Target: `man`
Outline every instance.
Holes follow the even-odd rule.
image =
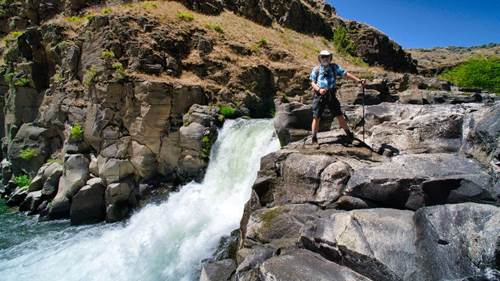
[[[340,104],[335,95],[336,93],[336,76],[345,77],[364,84],[364,81],[346,71],[341,67],[336,64],[332,64],[332,53],[326,50],[324,50],[319,53],[318,60],[320,64],[313,69],[310,75],[311,84],[314,91],[313,104],[312,138],[312,143],[319,149],[317,134],[319,130],[319,123],[322,115],[326,107],[328,107],[333,115],[336,116],[340,126],[344,130],[348,138],[352,140],[354,136],[348,127],[342,112]]]

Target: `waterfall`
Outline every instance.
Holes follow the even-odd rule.
[[[271,120],[247,120],[239,119],[227,121],[219,133],[218,139],[213,146],[206,174],[202,183],[190,183],[182,187],[179,192],[172,193],[164,203],[147,205],[136,213],[125,223],[105,224],[94,226],[70,227],[33,234],[32,238],[11,247],[0,249],[0,280],[5,281],[14,281],[59,280],[63,281],[85,280],[104,280],[157,281],[161,280],[176,281],[194,280],[202,260],[211,256],[221,237],[238,228],[245,202],[249,199],[252,185],[255,180],[260,164],[261,157],[279,148]]]

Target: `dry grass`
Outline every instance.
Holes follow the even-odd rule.
[[[211,16],[191,11],[177,1],[145,1],[141,2],[102,6],[94,6],[85,10],[81,18],[68,19],[60,14],[49,21],[58,23],[69,27],[68,36],[72,38],[77,36],[79,28],[86,24],[90,16],[104,14],[123,14],[127,13],[149,17],[153,17],[165,24],[173,24],[181,28],[190,28],[195,27],[205,29],[212,38],[219,38],[223,41],[231,41],[238,42],[254,49],[260,49],[256,46],[260,40],[264,39],[270,49],[283,50],[291,54],[294,65],[310,68],[317,64],[316,57],[319,50],[328,49],[334,53],[334,61],[350,71],[356,73],[380,73],[384,71],[380,68],[357,65],[348,58],[336,52],[332,42],[322,37],[304,34],[279,26],[265,27],[227,11],[218,16]],[[270,62],[265,52],[257,52],[251,57],[236,56],[223,45],[217,44],[211,56],[218,58],[225,58],[240,66],[260,63],[274,65],[279,65],[283,63]],[[179,18],[177,14],[187,12],[193,16],[193,21],[186,21]],[[224,32],[218,32],[206,26],[219,26]],[[198,58],[186,58],[193,61]]]
[[[218,16],[211,16],[191,11],[181,4],[173,1],[144,1],[146,2],[132,3],[114,6],[112,9],[114,13],[128,13],[139,14],[147,16],[152,16],[158,19],[163,23],[174,23],[180,26],[193,26],[205,29],[214,37],[220,37],[230,41],[239,42],[251,48],[255,46],[259,40],[265,38],[270,48],[275,49],[284,50],[292,54],[296,63],[303,66],[312,67],[317,64],[316,57],[319,50],[326,49],[333,50],[335,62],[354,72],[372,72],[377,73],[382,70],[379,68],[369,68],[355,64],[347,58],[341,55],[334,50],[333,43],[322,37],[303,34],[294,31],[280,26],[274,26],[273,28],[265,27],[227,11]],[[269,63],[268,57],[263,54],[258,54],[252,58],[253,63]],[[178,18],[178,13],[188,12],[193,15],[194,19],[188,22]],[[210,25],[215,25],[219,26],[223,29],[223,33],[218,32],[206,27]],[[230,56],[226,50],[218,50],[223,54]]]

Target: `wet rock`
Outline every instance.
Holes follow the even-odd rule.
[[[106,222],[113,222],[118,221],[126,217],[130,213],[131,209],[135,207],[137,203],[133,189],[132,183],[126,182],[119,183],[113,183],[107,186],[105,193],[106,213]]]
[[[0,164],[1,171],[2,175],[2,183],[5,184],[11,179],[12,175],[12,165],[7,159],[3,159]]]
[[[159,163],[160,167],[160,171],[164,174],[173,173],[184,179],[201,179],[208,164],[208,159],[211,147],[217,136],[217,128],[219,123],[217,109],[202,105],[194,104],[190,108],[187,114],[184,115],[183,120],[184,125],[180,128],[178,132],[173,133],[163,140]]]
[[[33,192],[29,192],[24,200],[20,205],[19,207],[19,211],[23,211],[21,212],[28,211],[30,215],[31,214],[35,214],[37,210],[39,205],[42,203],[43,199],[42,192],[40,191],[35,191]]]
[[[106,215],[105,196],[105,188],[103,180],[99,178],[93,178],[87,181],[86,185],[81,188],[72,199],[70,214],[71,224],[74,225],[96,223],[104,220]]]
[[[272,257],[275,253],[276,249],[266,246],[256,245],[251,248],[243,248],[238,251],[238,255],[237,259],[238,263],[237,274],[239,278],[246,272],[250,271],[255,268],[258,268],[263,262]]]
[[[231,280],[232,273],[236,270],[236,265],[234,261],[230,259],[223,260],[203,265],[201,271],[200,281],[227,281]]]
[[[10,196],[10,198],[6,201],[7,206],[18,206],[23,202],[26,197],[28,193],[28,191],[27,187],[17,187]]]

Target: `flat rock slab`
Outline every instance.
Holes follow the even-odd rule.
[[[426,205],[467,202],[475,202],[497,204],[499,190],[493,186],[493,179],[479,163],[471,159],[455,154],[435,153],[437,154],[414,154],[397,156],[384,163],[376,164],[355,170],[348,184],[349,195],[373,201],[387,207],[417,209]]]
[[[496,243],[500,237],[500,208],[488,205],[472,203],[435,206],[423,208],[416,212],[390,209],[372,209],[343,212],[332,210],[323,213],[322,218],[310,223],[304,230],[300,238],[305,248],[319,253],[330,260],[338,262],[361,274],[374,280],[453,280],[483,274],[486,268],[495,268],[499,247]]]
[[[334,280],[353,281],[369,281],[369,279],[347,268],[325,259],[319,255],[306,250],[296,250],[296,251],[272,258],[268,260],[259,268],[264,281],[330,281]]]

